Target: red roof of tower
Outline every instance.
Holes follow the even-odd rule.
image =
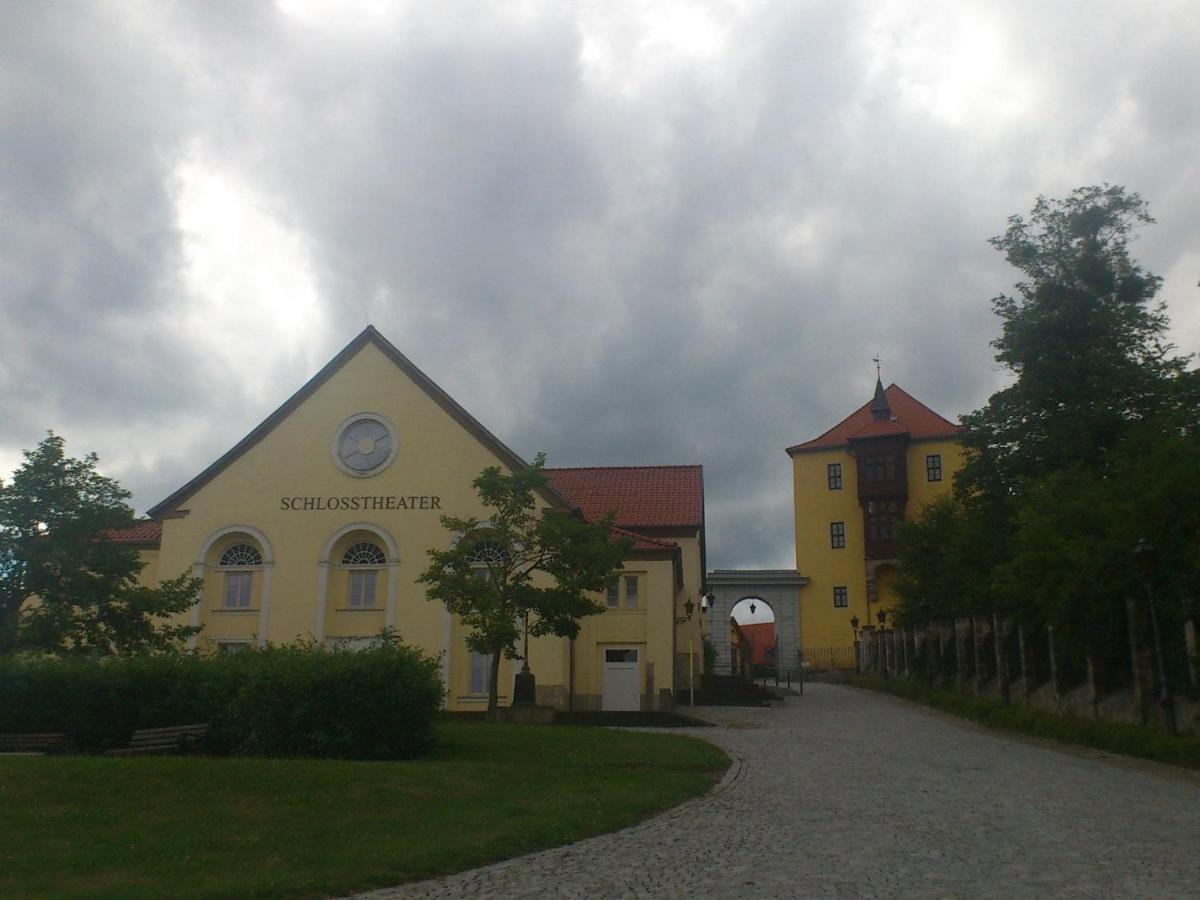
[[[552,487],[580,508],[586,518],[595,520],[610,512],[615,512],[615,524],[624,529],[672,527],[701,527],[704,521],[703,498],[703,468],[697,465],[677,466],[554,468],[545,470]]]
[[[864,404],[835,426],[815,439],[789,447],[786,451],[790,454],[812,450],[831,449],[846,445],[850,439],[905,434],[914,440],[958,437],[963,431],[962,427],[951,422],[927,407],[895,384],[886,387],[885,395],[892,414],[889,420],[875,420],[872,414],[870,401]]]

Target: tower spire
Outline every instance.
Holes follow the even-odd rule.
[[[881,358],[876,354],[872,359],[876,366],[877,374],[877,381],[871,407],[873,419],[878,420],[888,420],[891,416],[891,412],[881,380]]]

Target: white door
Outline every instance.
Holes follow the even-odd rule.
[[[602,710],[637,711],[641,708],[640,700],[639,652],[637,648],[605,648]]]

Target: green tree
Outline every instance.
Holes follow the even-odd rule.
[[[985,407],[965,416],[967,460],[957,482],[962,492],[999,500],[1021,491],[1021,479],[1037,478],[1076,465],[1101,468],[1133,428],[1152,419],[1167,428],[1196,423],[1196,377],[1187,371],[1187,358],[1174,357],[1165,338],[1167,319],[1162,302],[1156,300],[1161,281],[1130,258],[1127,245],[1133,227],[1153,221],[1142,198],[1119,187],[1103,185],[1077,189],[1065,201],[1039,197],[1028,221],[1018,215],[1010,218],[1006,232],[990,241],[1027,279],[1016,284],[1016,294],[996,296],[992,304],[1004,327],[994,344],[997,360],[1017,377],[1012,385],[994,394]]]
[[[51,433],[33,450],[24,452],[25,460],[7,485],[0,485],[0,654],[26,648],[56,653],[126,654],[170,648],[197,629],[165,623],[164,619],[187,609],[194,599],[199,583],[185,574],[152,590],[137,583],[143,564],[137,550],[103,539],[108,531],[129,527],[134,521],[126,489],[97,471],[98,458],[93,453],[80,460],[65,455],[63,438]]]
[[[1011,385],[993,395],[985,407],[964,417],[966,461],[955,482],[955,501],[934,508],[905,532],[899,589],[908,607],[924,598],[954,614],[995,610],[1012,613],[1029,626],[1052,624],[1068,641],[1097,655],[1125,652],[1126,641],[1122,631],[1124,598],[1136,589],[1130,552],[1141,535],[1163,547],[1163,562],[1183,585],[1194,583],[1198,552],[1194,516],[1185,510],[1196,503],[1196,428],[1200,413],[1198,379],[1185,357],[1175,356],[1166,339],[1167,317],[1157,295],[1161,281],[1129,257],[1128,244],[1135,228],[1153,221],[1142,198],[1117,186],[1081,187],[1064,200],[1039,198],[1029,218],[1011,217],[1006,232],[990,241],[1024,276],[1013,295],[997,296],[992,304],[1004,327],[994,345],[997,360],[1016,377]]]
[[[495,465],[487,468],[472,482],[488,518],[442,516],[441,523],[454,537],[449,550],[429,549],[429,564],[418,580],[427,585],[426,599],[443,603],[450,612],[458,616],[468,631],[466,643],[472,651],[490,656],[488,721],[496,720],[500,658],[519,659],[518,645],[523,635],[577,637],[580,618],[603,612],[605,607],[587,595],[604,590],[620,568],[629,541],[613,539],[611,515],[595,523],[561,510],[541,511],[535,493],[547,483],[544,454],[539,453],[531,467],[507,474]]]

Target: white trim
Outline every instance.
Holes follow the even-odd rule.
[[[258,640],[259,646],[265,646],[268,640],[269,611],[270,597],[271,574],[273,570],[273,563],[265,563],[262,567],[262,582],[260,602],[261,609],[259,619]]]
[[[190,611],[190,623],[192,627],[199,628],[201,624],[201,605],[203,601],[203,580],[206,567],[202,564],[193,564],[191,577],[201,579],[202,583]],[[195,651],[198,646],[199,633],[197,632],[188,637],[188,650]]]
[[[208,569],[207,560],[208,554],[213,545],[221,538],[233,533],[243,533],[258,541],[262,553],[264,566],[273,562],[273,551],[270,542],[262,531],[252,526],[246,525],[232,525],[217,530],[210,535],[204,543],[196,564]]]
[[[375,524],[360,521],[346,525],[336,530],[325,544],[318,560],[319,570],[316,618],[314,636],[318,643],[323,643],[324,639],[329,571],[332,563],[330,558],[334,548],[341,539],[354,531],[362,531],[373,535],[383,543],[387,558],[386,570],[388,579],[385,625],[395,628],[399,580],[399,566],[400,562],[397,544],[388,531]]]
[[[397,545],[389,533],[378,525],[366,522],[355,522],[342,527],[335,531],[325,545],[318,560],[322,564],[328,564],[333,548],[341,538],[354,531],[363,531],[371,533],[384,542],[389,563],[400,563]]]
[[[389,562],[386,569],[388,578],[385,627],[395,629],[398,596],[399,578],[399,562]]]
[[[326,610],[326,594],[330,564],[327,559],[318,563],[318,583],[317,592],[316,615],[314,626],[314,639],[318,645],[322,645],[324,641]]]
[[[443,707],[447,707],[450,694],[450,664],[451,644],[452,618],[448,608],[444,607],[442,669],[442,674],[444,687],[443,702]]]

